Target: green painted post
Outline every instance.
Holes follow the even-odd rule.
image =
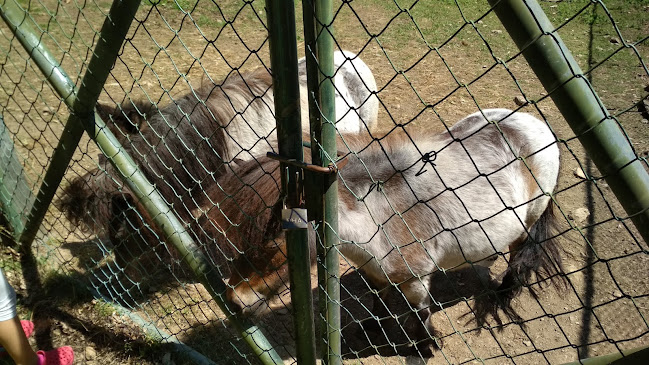
[[[269,41],[277,130],[279,155],[283,157],[303,161],[302,130],[300,112],[300,101],[297,62],[297,52],[294,2],[270,0],[266,2],[267,10],[267,20],[269,32]],[[286,230],[287,254],[290,275],[291,299],[293,305],[296,336],[297,360],[298,364],[315,364],[316,360],[310,273],[310,250],[308,240],[308,232],[306,228]],[[289,209],[298,208],[302,205],[301,188],[303,184],[302,172],[296,167],[282,164],[282,185],[285,207]]]
[[[183,261],[210,293],[212,297],[257,356],[263,364],[282,364],[283,362],[260,330],[249,321],[240,319],[232,314],[236,312],[226,299],[225,294],[227,288],[218,272],[196,244],[160,194],[139,169],[132,159],[120,146],[117,140],[99,116],[95,114],[95,123],[88,132],[116,168],[137,199],[140,204],[153,219],[157,227],[161,229],[166,241],[174,245],[181,256]]]
[[[303,2],[304,28],[305,35],[311,133],[312,141],[311,146],[313,163],[322,166],[328,166],[333,161],[326,156],[337,156],[335,120],[335,90],[332,80],[334,73],[334,45],[332,33],[333,6],[331,0],[319,0],[315,2],[308,0]],[[324,185],[313,190],[308,194],[323,193],[319,201],[316,222],[319,240],[317,247],[320,265],[318,267],[319,285],[320,324],[321,355],[324,364],[341,364],[340,301],[339,260],[338,252],[334,247],[340,242],[337,235],[338,227],[337,207],[338,201],[338,184],[336,175],[324,176]]]
[[[646,242],[649,242],[649,175],[633,151],[628,141],[591,86],[571,54],[557,33],[553,33],[554,28],[536,0],[488,0],[495,12],[566,120],[605,179]]]
[[[70,108],[75,97],[75,86],[56,60],[42,43],[39,34],[32,26],[33,22],[26,11],[19,6],[14,0],[4,0],[0,5],[0,16],[10,29],[55,90]],[[61,164],[48,168],[49,176],[47,175],[36,198],[32,197],[16,208],[22,210],[18,212],[21,216],[20,222],[11,219],[14,238],[18,241],[31,243],[37,232],[50,202],[74,151],[83,133],[83,127],[67,123],[54,155],[70,156]],[[21,221],[23,216],[26,216],[25,222]]]

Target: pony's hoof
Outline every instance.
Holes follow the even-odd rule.
[[[430,341],[425,341],[415,344],[412,348],[411,356],[420,356],[425,359],[430,358],[434,356],[433,350],[434,342]]]

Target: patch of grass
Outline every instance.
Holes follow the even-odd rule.
[[[196,21],[199,26],[199,27],[203,28],[205,27],[209,27],[213,29],[218,29],[222,28],[225,24],[225,20],[219,19],[213,16],[203,14],[199,14],[197,19]]]
[[[112,315],[115,311],[115,309],[111,303],[105,301],[100,299],[97,299],[93,301],[93,310],[99,315],[103,317],[108,317]]]
[[[9,272],[14,273],[18,275],[22,275],[22,268],[20,263],[18,259],[3,259],[1,263],[2,270],[6,273]]]

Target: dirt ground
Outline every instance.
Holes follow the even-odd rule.
[[[493,14],[478,18],[486,12],[484,4],[461,0],[466,24],[453,2],[442,2],[449,15],[442,16],[424,2],[401,4],[407,11],[370,0],[358,0],[336,5],[336,46],[358,52],[376,76],[381,103],[377,136],[403,128],[411,134],[422,128],[441,131],[479,108],[518,108],[515,98],[535,101],[520,110],[545,118],[557,136],[563,159],[555,201],[562,228],[561,243],[568,287],[560,291],[542,285],[536,298],[526,290],[512,304],[523,322],[487,317],[481,326],[475,321],[476,297],[484,297],[486,283],[497,280],[507,265],[502,257],[489,269],[477,267],[433,275],[433,322],[442,346],[430,360],[408,355],[409,309],[395,294],[389,304],[398,320],[382,322],[382,333],[363,332],[362,325],[371,317],[372,301],[366,280],[350,266],[341,263],[342,351],[345,364],[459,364],[463,363],[516,364],[557,364],[649,345],[649,249],[566,123]],[[42,348],[69,344],[75,348],[78,364],[180,364],[199,361],[175,350],[179,347],[160,343],[159,337],[172,336],[219,364],[257,362],[204,288],[179,272],[160,280],[165,269],[154,270],[155,278],[147,282],[119,281],[112,265],[111,248],[104,238],[89,235],[71,226],[53,206],[49,211],[31,255],[4,247],[0,252],[0,263],[19,294],[20,317],[34,319],[38,328],[32,344]],[[263,4],[235,2],[180,2],[143,3],[99,101],[122,103],[126,95],[164,106],[197,83],[220,80],[234,68],[251,69],[269,63]],[[618,34],[601,13],[582,12],[559,30],[584,71],[609,112],[617,118],[645,169],[649,146],[647,105],[649,9],[639,3],[626,12],[621,1],[606,1],[621,33],[631,47],[623,47]],[[4,26],[0,42],[5,60],[0,80],[2,113],[33,186],[37,187],[68,114],[65,106],[44,81]],[[109,4],[105,0],[90,4],[44,1],[32,4],[33,19],[54,37],[43,39],[75,81],[85,71],[88,53]],[[296,362],[290,296],[286,290],[268,305],[272,310],[252,318],[287,363]],[[62,184],[97,164],[98,149],[85,135]],[[541,2],[554,24],[562,24],[589,1],[561,2]],[[312,272],[313,294],[317,304],[316,275]],[[113,305],[96,298],[99,294],[118,305]],[[302,8],[295,9],[299,23]],[[305,51],[299,34],[300,53]]]

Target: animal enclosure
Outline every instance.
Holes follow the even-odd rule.
[[[308,352],[310,332],[315,333],[315,353],[327,363],[566,363],[603,355],[622,356],[649,346],[648,162],[649,148],[649,4],[642,0],[488,1],[398,1],[358,0],[334,2],[310,14],[311,1],[295,2],[295,35],[284,21],[281,33],[274,28],[280,16],[272,1],[186,0],[147,2],[7,0],[0,5],[4,23],[0,30],[0,195],[2,248],[0,264],[22,297],[20,313],[39,319],[38,346],[72,344],[82,363],[294,363]],[[312,202],[331,207],[324,222],[314,219],[309,230],[282,230],[282,211],[306,207],[310,215],[320,211]],[[277,107],[292,87],[300,127],[274,124],[285,110]],[[289,278],[287,262],[294,236],[301,235],[305,271]],[[308,142],[296,149],[309,165],[282,159],[288,134]],[[290,291],[301,284],[300,300],[311,295],[314,303],[296,304]],[[324,203],[317,200],[329,186],[337,197]],[[309,128],[310,117],[321,120],[323,132]],[[109,338],[139,345],[111,346]],[[313,329],[302,328],[309,313]],[[99,355],[91,359],[86,348],[95,348]],[[274,49],[281,42],[297,48]]]

